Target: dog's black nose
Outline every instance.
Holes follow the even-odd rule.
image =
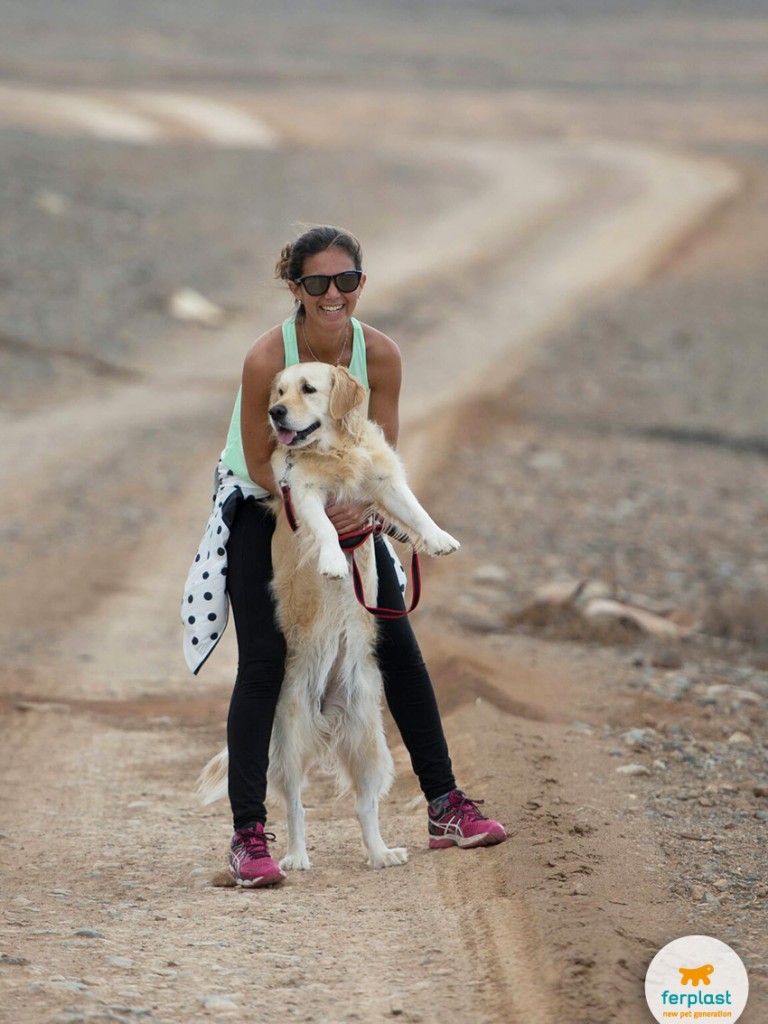
[[[287,407],[282,404],[277,404],[269,409],[269,416],[275,421],[281,421],[287,414]]]

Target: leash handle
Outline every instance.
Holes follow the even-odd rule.
[[[365,598],[362,582],[353,551],[351,557],[354,592],[359,603],[370,613],[379,618],[390,620],[404,618],[417,607],[421,596],[421,574],[418,554],[414,547],[412,555],[411,567],[412,583],[412,595],[410,607],[406,609],[393,609],[367,605]]]

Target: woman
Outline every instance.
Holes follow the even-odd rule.
[[[386,335],[352,317],[366,282],[359,242],[347,232],[332,227],[312,228],[282,250],[275,275],[286,282],[297,304],[295,315],[258,338],[246,356],[241,386],[219,468],[214,512],[185,592],[184,616],[193,634],[201,621],[214,623],[211,633],[192,636],[186,651],[190,666],[197,671],[220,636],[216,612],[199,613],[199,603],[216,601],[212,580],[224,579],[235,620],[239,657],[238,672],[228,716],[229,792],[234,822],[229,871],[239,885],[260,886],[277,883],[285,876],[269,854],[265,802],[269,739],[284,671],[285,642],[276,625],[270,592],[273,519],[263,499],[279,493],[269,465],[274,444],[267,413],[271,380],[286,365],[314,360],[347,367],[369,390],[369,417],[381,426],[389,443],[396,446],[399,426],[398,409],[402,364],[398,347]],[[471,847],[501,843],[508,837],[499,823],[483,817],[476,802],[457,789],[432,685],[407,618],[380,621],[377,652],[388,706],[399,729],[428,804],[429,847]],[[403,608],[401,587],[391,549],[380,537],[375,542],[380,606]],[[326,512],[340,535],[364,526],[365,505],[330,506]]]

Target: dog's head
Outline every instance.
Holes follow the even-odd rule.
[[[269,419],[279,444],[297,448],[324,441],[328,444],[330,432],[344,428],[348,417],[365,401],[367,390],[346,368],[316,362],[295,364],[279,372],[272,384],[269,407]]]

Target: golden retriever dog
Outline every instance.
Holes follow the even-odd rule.
[[[379,428],[360,411],[368,392],[346,369],[322,363],[300,363],[284,369],[273,381],[269,413],[277,444],[271,461],[276,480],[288,484],[297,527],[296,533],[279,509],[272,547],[274,592],[278,620],[287,642],[286,670],[277,707],[270,749],[269,784],[281,792],[287,807],[288,851],[279,863],[284,870],[309,868],[301,792],[311,766],[318,764],[334,773],[341,789],[352,788],[368,864],[377,869],[407,862],[407,849],[386,847],[380,832],[378,803],[391,784],[394,765],[385,741],[381,713],[382,678],[375,659],[376,619],[357,601],[350,577],[350,559],[324,509],[334,503],[366,503],[371,512],[407,536],[416,548],[433,556],[458,550],[459,543],[434,523],[408,487],[401,462]],[[200,793],[206,803],[226,793],[227,750],[212,759],[201,775]],[[376,598],[377,584],[373,540],[370,535],[354,554],[367,599]]]

